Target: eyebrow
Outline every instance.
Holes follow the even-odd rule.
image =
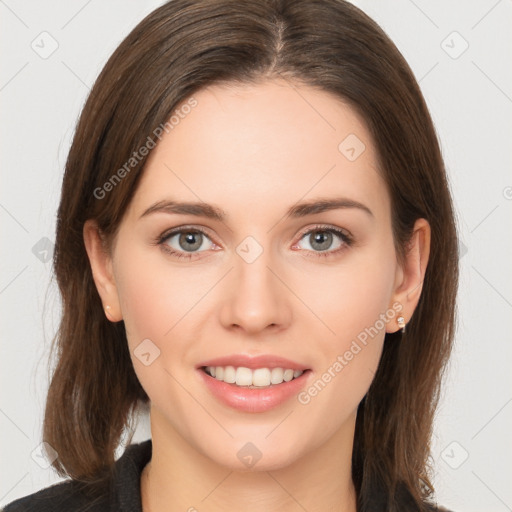
[[[202,202],[180,202],[172,200],[163,200],[153,204],[143,212],[140,218],[158,212],[172,214],[182,214],[208,218],[222,222],[226,220],[228,216],[224,210],[218,206]],[[349,198],[322,198],[306,202],[298,203],[289,208],[285,216],[295,218],[300,218],[311,215],[317,214],[336,209],[359,209],[374,218],[373,212],[365,205],[357,201],[350,199]]]

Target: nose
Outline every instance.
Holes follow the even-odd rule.
[[[229,276],[229,280],[225,283],[226,291],[220,314],[221,322],[226,329],[237,329],[249,334],[256,334],[269,329],[275,332],[284,329],[289,326],[292,315],[289,292],[284,284],[276,275],[280,275],[272,268],[272,264],[265,251],[255,262],[248,263],[236,255],[235,262],[235,267]]]

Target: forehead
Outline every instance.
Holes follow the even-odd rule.
[[[231,209],[242,214],[270,213],[274,207],[281,210],[300,200],[320,196],[343,196],[354,200],[373,204],[375,209],[389,210],[388,197],[383,180],[378,170],[377,155],[365,123],[353,108],[332,94],[313,88],[284,81],[272,81],[254,85],[215,85],[201,90],[193,95],[197,105],[180,116],[179,120],[162,138],[151,154],[132,205],[139,213],[151,203],[169,196],[185,201],[198,200],[222,205],[227,212]]]

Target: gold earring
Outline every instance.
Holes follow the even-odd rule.
[[[397,316],[397,323],[402,333],[405,333],[405,328],[406,324],[405,319],[401,314],[398,318]]]

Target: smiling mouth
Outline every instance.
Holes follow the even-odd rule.
[[[287,368],[260,368],[252,369],[242,366],[238,367],[230,366],[203,366],[201,368],[206,374],[215,379],[239,387],[254,389],[263,389],[279,385],[285,382],[289,382],[300,377],[304,373],[311,370],[299,370]]]

